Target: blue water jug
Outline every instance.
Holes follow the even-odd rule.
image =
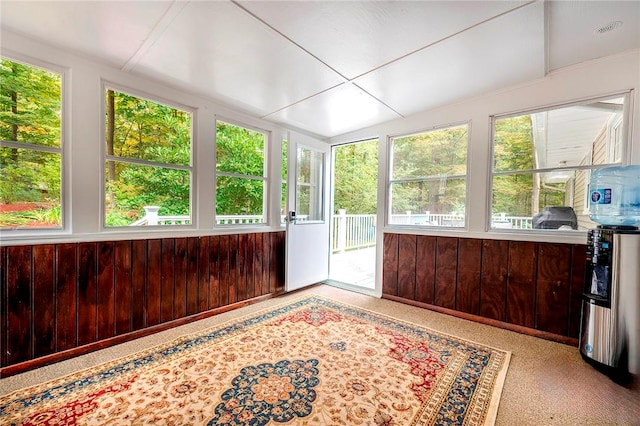
[[[640,226],[640,166],[635,166],[617,166],[601,168],[593,171],[591,175],[589,191],[589,210],[591,220],[602,225]]]

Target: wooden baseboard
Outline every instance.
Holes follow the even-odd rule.
[[[497,320],[486,318],[481,316],[458,311],[430,304],[420,302],[388,294],[383,293],[382,298],[422,308],[468,320],[532,336],[576,347],[578,346],[578,339],[547,332],[530,328]]]

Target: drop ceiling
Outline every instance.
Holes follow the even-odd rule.
[[[640,47],[640,2],[636,1],[221,1],[4,1],[0,2],[0,21],[2,29],[103,62],[129,73],[210,98],[240,111],[327,138],[505,87],[544,77],[549,71]]]

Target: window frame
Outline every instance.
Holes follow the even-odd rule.
[[[0,228],[0,238],[6,239],[35,237],[36,238],[48,235],[67,235],[71,233],[70,195],[70,187],[71,181],[70,176],[71,162],[69,132],[71,126],[70,107],[71,97],[70,68],[6,49],[2,51],[1,58],[27,66],[58,74],[60,78],[60,147],[49,147],[30,143],[0,140],[0,148],[15,148],[46,153],[55,153],[60,155],[60,226],[35,228]]]
[[[214,169],[213,191],[214,193],[213,227],[226,229],[235,227],[244,228],[251,226],[260,227],[269,227],[271,220],[269,209],[269,195],[270,197],[269,184],[269,150],[272,142],[273,132],[259,127],[251,125],[216,114],[214,122],[214,156],[213,160],[216,165]],[[263,155],[263,176],[246,175],[238,173],[219,171],[217,168],[217,125],[218,121],[255,132],[263,134],[264,138]],[[258,180],[262,181],[263,190],[262,199],[262,215],[263,219],[261,223],[240,223],[218,224],[217,203],[217,188],[218,176],[224,176],[234,178]]]
[[[196,109],[182,104],[137,90],[106,80],[101,80],[101,113],[100,140],[102,148],[100,152],[101,167],[100,174],[100,232],[109,233],[128,231],[145,232],[156,232],[160,230],[188,230],[196,228],[197,219],[196,215],[197,209],[196,183],[197,179],[196,165],[194,159],[195,145]],[[106,138],[106,94],[109,89],[131,96],[187,112],[191,115],[189,166],[132,158],[107,155]],[[121,226],[106,226],[106,164],[108,160],[133,165],[145,166],[188,171],[190,175],[189,202],[189,224],[149,225],[134,227],[129,225]]]
[[[390,135],[387,136],[387,173],[385,185],[385,227],[392,228],[397,227],[403,229],[455,232],[468,231],[469,227],[469,190],[470,150],[472,125],[471,120],[466,120],[429,127],[410,132]],[[394,156],[393,149],[395,139],[413,136],[462,126],[466,126],[467,131],[466,142],[466,148],[465,175],[460,175],[434,176],[415,178],[393,179],[393,160]],[[406,224],[391,223],[392,209],[392,196],[391,191],[393,183],[438,181],[444,179],[464,179],[465,183],[465,205],[464,226],[449,226]]]
[[[592,96],[571,101],[561,102],[506,113],[494,114],[489,115],[489,123],[490,137],[489,144],[487,195],[485,222],[485,232],[492,233],[506,233],[530,235],[541,235],[545,233],[555,235],[574,235],[587,232],[583,230],[537,229],[524,229],[516,228],[508,229],[492,227],[494,177],[501,176],[551,173],[555,171],[584,171],[588,177],[593,170],[605,167],[619,165],[624,166],[629,164],[629,159],[631,136],[631,129],[630,122],[633,110],[634,89],[620,91]],[[496,120],[516,117],[589,104],[596,102],[614,98],[624,98],[622,116],[620,121],[622,137],[621,148],[621,159],[617,162],[609,162],[609,134],[611,127],[611,120],[606,124],[607,140],[606,153],[606,163],[593,165],[593,144],[585,155],[590,155],[590,160],[588,164],[583,165],[551,167],[523,170],[495,171],[495,124]],[[586,205],[588,210],[588,201]]]

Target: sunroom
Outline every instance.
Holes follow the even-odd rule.
[[[589,218],[588,190],[591,172],[610,166],[640,165],[640,3],[621,1],[384,1],[380,2],[214,1],[6,1],[0,4],[2,79],[0,115],[0,378],[20,377],[115,345],[270,301],[318,292],[375,306],[380,302],[472,321],[470,331],[480,325],[523,336],[577,356],[570,364],[554,363],[559,370],[580,364],[578,350],[587,232],[598,225]],[[601,413],[562,417],[557,401],[544,401],[546,410],[563,419],[629,421],[614,396],[637,397],[637,389],[605,386],[609,400]],[[497,423],[513,421],[520,398],[508,402]],[[532,407],[523,424],[540,422],[543,417]],[[545,219],[547,212],[564,215],[560,224]],[[586,383],[599,383],[599,373],[588,370]],[[630,361],[630,369],[640,374],[640,359]],[[640,321],[640,305],[633,314]]]

